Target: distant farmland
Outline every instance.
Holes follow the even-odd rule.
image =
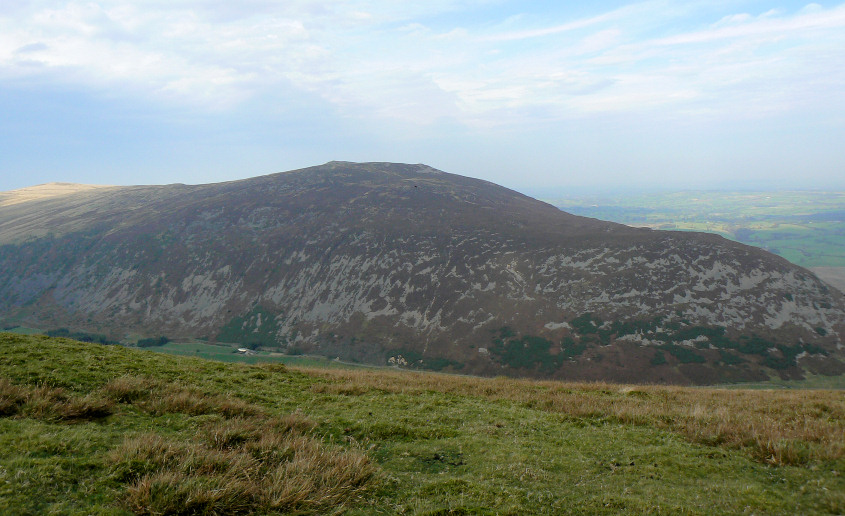
[[[632,225],[664,230],[699,231],[719,234],[727,238],[765,249],[803,267],[810,268],[828,282],[841,289],[845,289],[845,192],[804,191],[750,192],[687,191],[683,192],[645,194],[630,196],[588,196],[552,199],[547,201],[566,211],[575,214]]]

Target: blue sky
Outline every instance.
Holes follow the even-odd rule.
[[[747,0],[605,2],[458,0],[407,2],[376,0],[271,0],[0,1],[0,191],[53,181],[110,184],[206,183],[243,178],[323,163],[329,160],[423,162],[446,171],[482,178],[522,190],[669,188],[845,188],[845,3]]]

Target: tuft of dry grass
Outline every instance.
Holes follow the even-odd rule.
[[[158,390],[151,395],[149,399],[138,405],[143,409],[153,414],[158,415],[168,413],[181,413],[194,416],[215,413],[215,407],[205,394],[198,390],[181,388],[173,385],[169,385]]]
[[[191,440],[183,440],[152,434],[139,435],[127,439],[108,455],[111,474],[117,480],[128,484],[124,498],[126,508],[137,514],[235,514],[248,512],[333,510],[359,497],[375,483],[378,470],[363,453],[328,446],[310,434],[317,424],[298,412],[280,417],[268,418],[260,407],[232,397],[207,395],[198,390],[131,377],[123,377],[109,382],[102,390],[113,399],[134,403],[144,410],[156,414],[176,412],[192,415],[218,414],[218,418],[207,421]]]
[[[264,414],[264,410],[260,407],[237,398],[226,396],[213,396],[212,403],[216,408],[216,412],[227,418],[244,417],[259,416]]]
[[[319,508],[338,507],[364,492],[376,477],[377,470],[365,454],[328,448],[317,440],[300,437],[293,437],[289,449],[293,456],[289,461],[282,462],[269,472],[265,486],[266,492],[266,508],[270,510],[296,510],[306,508]]]
[[[287,415],[270,419],[267,423],[277,431],[281,433],[295,433],[304,434],[312,431],[317,425],[314,421],[305,416],[297,410],[297,411]]]
[[[125,439],[120,447],[108,453],[108,459],[112,466],[112,473],[116,479],[122,481],[133,480],[162,469],[174,467],[183,462],[190,456],[190,446],[186,443],[167,439],[157,434],[144,434]]]
[[[288,511],[315,511],[333,509],[358,498],[372,487],[378,477],[378,470],[363,453],[331,447],[295,429],[304,425],[304,418],[296,416],[297,425],[279,425],[279,420],[237,419],[209,422],[191,441],[181,441],[152,434],[141,435],[126,440],[120,447],[109,454],[112,474],[119,480],[129,482],[124,501],[127,508],[137,514],[231,514],[249,512]]]
[[[28,417],[44,420],[75,421],[87,421],[105,418],[114,412],[114,404],[111,400],[103,398],[95,394],[90,394],[83,396],[69,394],[65,390],[41,385],[32,387],[14,385],[6,379],[0,379],[0,416],[11,416],[19,413]]]
[[[158,415],[171,412],[193,415],[219,414],[228,418],[263,415],[264,411],[261,407],[230,396],[208,395],[199,390],[184,387],[175,383],[165,383],[146,378],[130,376],[123,376],[110,381],[101,389],[106,397],[121,403],[133,403],[147,412]]]
[[[102,389],[106,396],[120,403],[131,403],[139,400],[148,399],[152,392],[159,387],[159,383],[149,379],[132,376],[124,376],[110,380]]]
[[[94,394],[90,394],[82,397],[74,396],[70,397],[62,403],[55,405],[54,408],[56,415],[59,419],[68,421],[75,420],[95,420],[104,418],[114,413],[114,404],[111,400],[105,399]]]
[[[20,386],[12,384],[8,379],[0,378],[0,416],[11,416],[23,411],[29,417],[48,420],[53,419],[68,421],[102,419],[115,411],[115,403],[131,403],[151,414],[179,413],[194,415],[219,414],[227,418],[265,415],[261,407],[230,396],[208,395],[199,390],[187,388],[175,383],[165,383],[146,378],[131,376],[123,376],[111,380],[98,390],[83,396],[71,394],[62,389],[43,385],[31,386]]]
[[[17,413],[26,400],[26,390],[13,384],[7,378],[0,378],[0,417],[13,415]]]
[[[220,414],[228,418],[263,415],[264,411],[261,407],[230,396],[217,396],[207,395],[196,389],[185,388],[175,384],[164,384],[151,393],[150,399],[138,406],[154,414],[161,414],[173,412],[191,415]]]
[[[184,515],[205,514],[210,515],[251,513],[254,507],[252,492],[256,489],[248,483],[231,479],[215,477],[202,477],[188,476],[177,471],[161,471],[144,477],[130,487],[127,492],[126,507],[137,515]]]
[[[429,373],[300,368],[300,372],[332,380],[334,384],[318,384],[312,388],[333,393],[354,392],[361,394],[363,390],[410,393],[430,391],[482,397],[493,400],[508,400],[577,418],[607,418],[627,424],[653,426],[673,431],[696,443],[746,449],[759,461],[775,465],[797,465],[817,461],[837,460],[845,456],[845,395],[836,391],[729,390],[706,388],[647,385],[627,386],[604,383],[575,383],[497,378],[489,379]]]
[[[246,441],[253,441],[259,438],[261,434],[265,429],[254,420],[236,419],[229,419],[208,424],[203,430],[203,435],[206,446],[215,449],[223,450],[232,449],[242,446]]]

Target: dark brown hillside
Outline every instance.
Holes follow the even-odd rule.
[[[441,172],[423,165],[333,162],[317,167],[220,184],[99,188],[12,204],[0,199],[0,318],[41,327],[69,327],[123,337],[128,334],[204,337],[372,362],[485,374],[696,383],[760,378],[770,374],[798,377],[806,370],[841,373],[841,338],[845,313],[841,293],[826,288],[813,274],[768,253],[712,235],[649,231],[567,214],[547,204],[487,182]]]

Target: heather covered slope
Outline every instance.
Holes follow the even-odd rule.
[[[375,363],[493,375],[504,374],[563,378],[698,383],[763,379],[772,374],[799,378],[803,373],[842,374],[841,337],[845,315],[842,296],[809,272],[768,253],[711,235],[651,231],[570,215],[544,203],[487,182],[441,172],[422,165],[332,162],[318,167],[221,184],[106,188],[0,206],[0,314],[5,324],[22,323],[41,328],[69,327],[125,338],[140,336],[199,337]]]
[[[290,370],[278,365],[228,364],[46,337],[0,334],[0,512],[7,514],[163,514],[296,513],[323,514],[341,510],[351,514],[529,513],[534,514],[733,514],[746,512],[772,514],[838,514],[845,511],[843,448],[845,401],[840,391],[732,391],[698,388],[587,384],[475,378],[403,371]]]

